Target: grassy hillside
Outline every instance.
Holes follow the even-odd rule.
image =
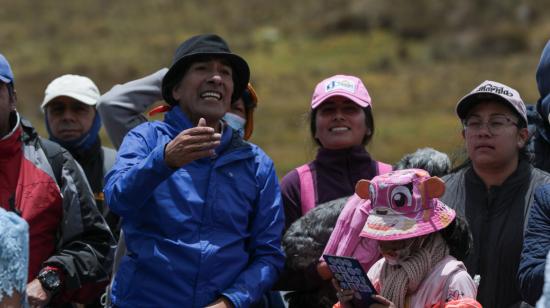
[[[419,147],[429,146],[454,154],[461,146],[460,127],[453,110],[456,101],[484,79],[494,79],[517,88],[528,103],[538,98],[535,81],[535,71],[542,48],[550,36],[550,15],[544,1],[462,1],[432,0],[294,1],[286,0],[270,3],[258,0],[212,1],[141,0],[125,1],[90,0],[64,1],[0,0],[0,51],[10,59],[15,73],[20,109],[44,134],[43,118],[38,108],[47,82],[62,74],[73,73],[90,76],[104,93],[115,84],[138,78],[170,64],[174,50],[180,42],[196,33],[215,32],[225,37],[233,49],[247,59],[252,69],[252,79],[260,98],[253,141],[262,146],[275,161],[280,177],[292,168],[312,158],[315,152],[307,127],[307,112],[314,85],[322,79],[336,73],[355,74],[363,79],[373,99],[376,133],[369,149],[377,159],[392,163]]]

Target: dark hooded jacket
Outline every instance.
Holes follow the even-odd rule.
[[[534,201],[531,205],[525,233],[522,253],[518,271],[518,281],[522,297],[527,302],[534,305],[541,296],[544,282],[544,273],[547,253],[550,249],[550,185],[545,185],[536,190]],[[535,151],[535,165],[547,171],[550,170],[550,57],[550,40],[543,51],[537,71],[536,78],[540,96],[536,107],[541,119],[537,126],[537,130],[534,141]]]
[[[540,121],[536,125],[536,131],[533,142],[534,144],[534,165],[538,168],[550,172],[550,41],[548,41],[542,53],[536,75],[537,85],[540,95],[540,97],[536,105],[536,109],[540,117]]]

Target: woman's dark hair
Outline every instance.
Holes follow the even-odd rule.
[[[370,106],[362,108],[365,114],[365,121],[366,127],[370,130],[370,134],[366,134],[363,139],[361,143],[365,147],[371,140],[375,130],[374,120]],[[309,114],[310,131],[312,138],[317,145],[323,147],[319,140],[315,138],[316,130],[316,115],[318,108],[312,110]]]
[[[470,252],[473,248],[473,238],[468,225],[467,220],[457,213],[455,219],[445,228],[439,231],[442,236],[449,247],[450,254],[458,260],[462,261],[468,256]]]
[[[451,162],[447,154],[443,153],[432,148],[427,147],[419,149],[413,153],[405,154],[394,166],[394,170],[408,169],[412,168],[425,169],[432,176],[442,177],[450,172],[451,168]]]

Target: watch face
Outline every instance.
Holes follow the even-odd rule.
[[[59,288],[60,284],[60,279],[58,274],[54,271],[53,270],[49,270],[44,272],[39,275],[39,279],[43,286],[46,290],[51,292],[55,291]]]

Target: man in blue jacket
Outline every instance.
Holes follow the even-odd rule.
[[[283,218],[279,187],[272,160],[258,147],[244,141],[242,137],[221,120],[233,100],[241,96],[249,80],[249,69],[245,60],[231,52],[225,41],[217,35],[198,35],[182,43],[176,51],[173,63],[161,82],[163,98],[172,106],[162,121],[144,123],[131,130],[122,142],[115,165],[108,175],[105,190],[106,199],[113,211],[121,216],[128,252],[123,258],[113,284],[112,299],[114,306],[121,307],[248,307],[258,302],[263,294],[274,284],[284,263],[284,257],[280,246]]]

